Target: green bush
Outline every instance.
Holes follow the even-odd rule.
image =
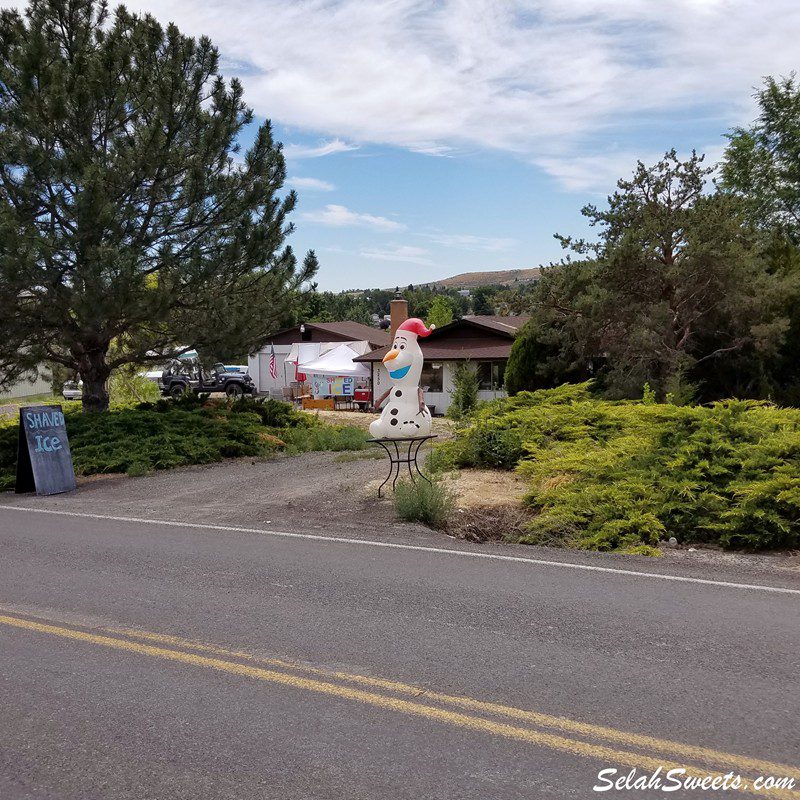
[[[18,435],[18,421],[15,417],[9,422],[0,418],[0,490],[13,488],[15,483]]]
[[[599,550],[644,552],[672,534],[684,543],[716,543],[728,548],[753,550],[800,547],[800,411],[752,401],[729,401],[704,407],[591,399],[589,383],[516,395],[506,400],[493,401],[474,412],[457,431],[455,439],[438,447],[432,458],[434,466],[515,468],[530,482],[526,502],[536,512],[521,542],[556,544]]]
[[[397,484],[394,495],[395,510],[398,517],[403,520],[411,522],[420,522],[435,528],[442,528],[446,525],[448,518],[453,514],[454,502],[452,494],[443,484],[435,480],[431,483],[421,479],[414,482],[404,481]]]
[[[550,406],[559,405],[570,407],[575,403],[590,400],[590,384],[564,386],[553,390],[541,390],[534,392],[520,392],[513,397],[485,402],[462,420],[454,438],[436,447],[430,457],[430,468],[437,470],[462,467],[513,469],[526,454],[525,443],[548,436],[552,428]],[[568,430],[562,427],[550,433],[560,436],[581,436],[593,419],[582,421],[576,416]]]
[[[244,396],[232,404],[231,409],[234,413],[254,413],[258,415],[265,426],[276,428],[309,427],[318,422],[316,417],[296,410],[291,404],[271,398],[253,398]]]
[[[275,432],[286,443],[286,451],[289,455],[311,451],[353,451],[362,450],[367,447],[368,432],[356,428],[320,424],[308,427],[298,427]]]

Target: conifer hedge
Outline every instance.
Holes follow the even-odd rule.
[[[650,402],[596,400],[591,395],[589,382],[521,394],[482,405],[460,428],[455,439],[440,446],[431,457],[438,468],[466,466],[515,469],[530,482],[525,502],[534,513],[521,542],[559,544],[587,549],[644,552],[671,535],[683,543],[716,543],[728,549],[790,549],[800,547],[800,411],[755,401],[725,401],[706,406],[680,406]]]

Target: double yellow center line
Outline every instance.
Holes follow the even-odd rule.
[[[364,704],[473,731],[507,738],[601,762],[602,766],[633,767],[650,772],[660,767],[663,772],[681,767],[691,777],[722,776],[731,771],[741,775],[750,792],[759,796],[800,800],[800,791],[785,789],[757,792],[752,788],[754,776],[793,777],[800,785],[800,768],[770,762],[673,741],[661,739],[468,697],[425,690],[413,685],[357,674],[326,670],[282,659],[257,657],[253,654],[171,636],[133,629],[107,628],[87,630],[3,612],[0,616],[0,625],[217,671]]]

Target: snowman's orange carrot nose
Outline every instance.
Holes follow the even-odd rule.
[[[385,363],[396,358],[399,354],[400,350],[390,350],[384,357],[382,360],[382,363]]]

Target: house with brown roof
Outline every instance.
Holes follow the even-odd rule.
[[[521,316],[467,316],[435,330],[428,337],[418,340],[425,359],[421,380],[427,404],[434,407],[434,413],[445,413],[449,407],[454,386],[455,371],[459,364],[469,363],[476,371],[479,379],[479,399],[488,400],[505,396],[504,385],[505,370],[515,337],[529,317]],[[381,361],[391,345],[391,342],[353,360],[370,364],[372,371],[373,396],[380,397],[389,387],[389,375]]]
[[[346,343],[360,343],[358,353],[390,345],[389,332],[353,321],[334,322],[305,322],[276,332],[261,349],[251,354],[248,359],[248,371],[254,382],[259,393],[282,396],[284,390],[296,382],[296,365],[290,360],[298,351],[298,346],[318,344],[317,354],[337,344]],[[269,369],[274,352],[274,370]]]

